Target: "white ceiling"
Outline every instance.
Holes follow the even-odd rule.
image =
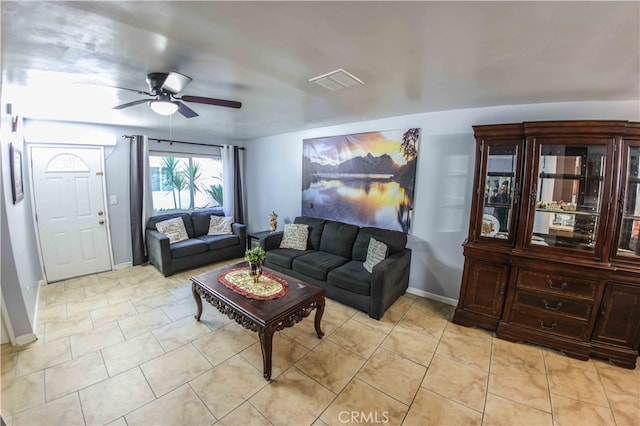
[[[2,1],[2,102],[12,102],[24,117],[117,124],[172,131],[182,137],[207,135],[216,138],[244,139],[343,123],[423,112],[487,106],[570,101],[640,100],[640,2],[186,2],[50,2]],[[237,100],[244,104],[241,110],[189,103],[201,116],[189,120],[177,114],[170,117],[157,116],[144,104],[115,112],[111,107],[143,97],[132,92],[102,87],[97,84],[147,90],[145,74],[156,71],[177,71],[194,78],[182,94]],[[307,81],[311,78],[342,67],[366,83],[333,92]]]

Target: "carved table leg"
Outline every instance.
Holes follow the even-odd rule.
[[[315,328],[318,338],[322,338],[324,334],[324,333],[321,329],[321,320],[324,310],[325,305],[325,301],[324,297],[321,297],[317,304],[315,318]]]
[[[263,376],[268,382],[271,378],[272,366],[272,342],[273,338],[274,330],[270,328],[265,328],[267,329],[262,329],[258,332],[261,345],[263,360]]]
[[[203,309],[202,301],[201,298],[200,294],[196,291],[196,285],[194,282],[192,285],[192,290],[193,296],[195,300],[197,308],[197,312],[195,316],[194,316],[197,321],[200,321],[201,316]]]

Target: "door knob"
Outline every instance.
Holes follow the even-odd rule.
[[[101,216],[105,213],[103,211],[99,211],[98,214],[100,216]]]
[[[101,225],[105,223],[105,221],[104,220],[100,220],[99,223],[100,225],[101,223]]]

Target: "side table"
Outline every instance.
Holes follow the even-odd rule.
[[[259,231],[257,232],[248,232],[247,235],[247,248],[250,249],[252,248],[252,241],[255,241],[259,243],[260,239],[263,238],[272,233],[271,231]]]

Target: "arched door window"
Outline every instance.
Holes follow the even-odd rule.
[[[74,154],[68,153],[62,153],[51,158],[46,167],[44,172],[89,172],[89,167],[81,158]]]

